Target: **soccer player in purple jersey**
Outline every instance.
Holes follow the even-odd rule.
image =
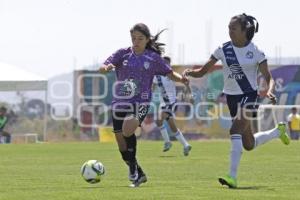
[[[189,81],[179,74],[173,71],[169,65],[161,56],[164,44],[157,42],[159,36],[162,31],[156,35],[152,36],[148,27],[142,23],[134,25],[130,32],[132,43],[131,47],[119,49],[107,59],[99,69],[100,73],[106,73],[115,69],[117,80],[113,87],[112,116],[113,124],[113,128],[120,152],[123,159],[129,168],[129,180],[132,182],[131,187],[137,187],[141,184],[147,181],[146,176],[141,167],[138,163],[136,157],[136,152],[137,140],[134,132],[144,119],[148,112],[152,94],[151,92],[153,79],[155,75],[168,76],[170,79],[179,82],[186,83]]]
[[[258,24],[255,18],[245,14],[241,14],[231,18],[229,25],[229,35],[231,40],[225,43],[214,52],[206,64],[200,69],[192,70],[188,69],[183,72],[184,76],[200,77],[204,76],[213,65],[220,59],[223,65],[224,85],[223,93],[226,94],[227,103],[233,123],[230,129],[231,148],[230,157],[230,165],[229,174],[219,178],[219,182],[223,185],[233,188],[237,188],[237,172],[242,152],[242,148],[249,151],[275,138],[280,138],[283,143],[288,145],[290,141],[286,131],[286,127],[284,123],[280,123],[274,128],[270,130],[255,133],[252,128],[250,120],[258,107],[256,103],[258,95],[257,92],[257,69],[261,72],[269,87],[266,96],[274,105],[276,102],[276,98],[274,94],[275,83],[268,68],[267,60],[263,52],[258,49],[252,42],[252,38],[258,30]]]

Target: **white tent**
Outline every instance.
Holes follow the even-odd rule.
[[[0,77],[0,91],[34,91],[38,90],[45,91],[45,107],[44,126],[43,137],[44,141],[46,139],[47,125],[47,95],[48,91],[47,86],[47,79],[38,76],[15,66],[3,63],[0,62],[0,70],[1,68]]]

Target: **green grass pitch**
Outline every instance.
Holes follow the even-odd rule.
[[[0,200],[36,200],[40,199],[47,200],[101,200],[105,199],[112,200],[116,199],[127,200],[141,199],[146,200],[172,200],[177,199],[186,200],[193,199],[224,200],[228,199],[232,200],[239,199],[251,200],[266,199],[278,200],[287,199],[300,199],[300,142],[292,142],[288,147],[277,141],[273,141],[250,152],[244,151],[239,170],[238,183],[239,189],[229,189],[220,185],[217,181],[218,176],[226,174],[228,170],[228,159],[230,147],[229,141],[211,141],[191,142],[193,148],[189,157],[182,156],[182,146],[175,141],[171,150],[165,153],[162,152],[163,142],[138,141],[138,159],[148,177],[148,182],[137,188],[128,188],[129,183],[127,179],[128,171],[122,160],[115,143],[82,142],[78,143],[59,143],[0,145]],[[98,159],[105,165],[106,174],[101,183],[92,185],[85,182],[80,175],[80,167],[88,159]]]

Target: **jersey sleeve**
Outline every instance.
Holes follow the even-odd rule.
[[[262,51],[256,47],[256,53],[255,57],[256,55],[256,60],[258,64],[258,65],[267,60],[265,55],[263,51]]]
[[[221,60],[222,56],[222,48],[220,47],[218,47],[211,56],[217,60]]]
[[[121,62],[123,61],[121,61],[123,49],[120,49],[107,58],[103,64],[105,65],[112,64],[116,66],[117,67],[121,65],[122,64]]]
[[[168,63],[162,58],[159,56],[157,56],[155,66],[154,74],[156,75],[160,75],[165,76],[171,72],[172,72],[172,70]]]

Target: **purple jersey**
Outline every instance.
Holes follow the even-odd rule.
[[[137,55],[133,52],[132,48],[128,48],[120,49],[108,58],[104,63],[106,66],[110,63],[116,66],[115,70],[116,72],[117,80],[113,87],[113,103],[146,103],[151,101],[151,97],[152,95],[151,90],[153,79],[155,75],[161,75],[165,76],[172,71],[170,67],[159,54],[151,50],[146,49],[143,54]]]

